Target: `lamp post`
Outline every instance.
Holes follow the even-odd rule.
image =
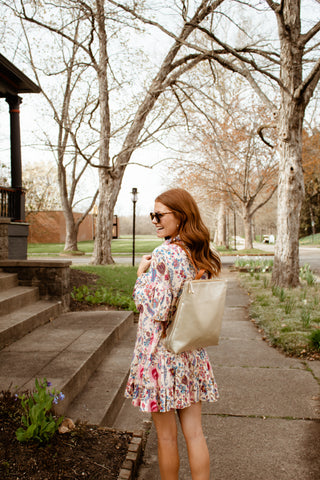
[[[137,188],[132,188],[132,193],[131,191],[133,206],[133,236],[132,255],[132,266],[135,266],[135,227],[136,207],[137,199],[138,197],[138,193]]]

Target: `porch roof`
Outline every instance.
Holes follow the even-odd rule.
[[[37,85],[22,72],[13,64],[2,55],[0,53],[0,97],[6,97],[9,95],[16,95],[20,93],[40,93],[41,90],[39,86]]]

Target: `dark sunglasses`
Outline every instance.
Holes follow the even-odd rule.
[[[172,213],[170,210],[169,212],[159,213],[152,212],[150,213],[150,217],[152,221],[155,219],[156,219],[157,223],[160,223],[161,219],[164,215]]]

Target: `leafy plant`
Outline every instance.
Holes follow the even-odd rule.
[[[89,288],[88,286],[84,285],[77,288],[74,287],[73,291],[71,293],[71,297],[76,300],[89,303],[93,305],[100,304],[105,304],[118,307],[122,309],[137,311],[133,299],[125,294],[103,286],[97,287],[93,287]]]
[[[310,336],[310,342],[312,347],[319,351],[320,351],[320,329],[313,331]]]
[[[36,441],[40,443],[47,443],[57,430],[63,419],[63,417],[57,418],[54,417],[51,412],[53,404],[57,404],[59,400],[64,400],[64,395],[60,392],[56,392],[54,388],[50,391],[47,389],[52,385],[45,378],[41,381],[35,380],[36,391],[28,395],[24,394],[17,396],[20,400],[24,413],[21,418],[22,425],[24,426],[17,429],[16,434],[17,439],[21,442]]]

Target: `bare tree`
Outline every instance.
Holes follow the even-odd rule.
[[[267,124],[271,116],[258,99],[245,97],[246,85],[241,79],[236,83],[219,68],[214,68],[213,72],[217,80],[211,89],[199,90],[196,98],[189,95],[184,87],[183,94],[189,96],[183,107],[185,115],[189,117],[188,124],[189,130],[184,149],[189,148],[189,161],[180,161],[181,168],[173,167],[170,170],[177,183],[182,184],[197,193],[198,197],[204,196],[218,212],[216,239],[218,244],[227,246],[226,223],[227,210],[230,209],[242,218],[245,232],[245,249],[253,249],[252,222],[254,214],[270,200],[277,188],[277,161],[274,154],[260,140],[256,133],[258,124],[262,121]],[[206,66],[202,66],[200,74],[211,75]]]
[[[58,39],[58,44],[61,55],[61,62],[56,58],[55,70],[47,73],[46,77],[40,76],[40,71],[44,73],[48,71],[43,64],[43,58],[40,69],[35,61],[31,44],[31,37],[22,24],[27,46],[30,63],[38,83],[42,89],[42,93],[52,111],[54,119],[58,127],[57,142],[53,141],[51,132],[47,128],[44,132],[47,145],[55,156],[57,167],[57,176],[61,203],[66,225],[65,251],[78,251],[77,240],[79,227],[93,207],[98,195],[98,189],[89,199],[89,204],[81,216],[76,219],[73,214],[73,210],[76,204],[76,195],[79,184],[88,169],[91,160],[96,153],[97,148],[92,148],[90,139],[84,141],[78,140],[86,137],[83,133],[83,123],[90,120],[92,110],[96,109],[96,100],[92,99],[89,83],[81,81],[88,68],[86,64],[80,63],[77,57],[79,49],[77,42],[79,34],[80,18],[74,23],[73,40],[70,51],[65,45],[65,41],[62,37]],[[49,75],[55,79],[55,87],[50,89],[49,85],[43,86]],[[42,194],[43,201],[47,194],[44,190]],[[81,90],[79,102],[79,89]],[[56,87],[61,85],[61,89]],[[91,153],[87,154],[88,149]]]
[[[61,208],[55,164],[48,165],[40,161],[36,161],[31,164],[29,164],[24,167],[23,183],[23,188],[25,188],[27,193],[26,198],[26,203],[25,205],[26,213],[42,211],[43,210],[56,210]],[[37,173],[35,176],[35,170]]]
[[[15,13],[24,20],[43,27],[53,33],[61,36],[81,49],[91,67],[95,70],[98,85],[99,129],[99,161],[98,165],[88,159],[86,160],[99,168],[99,205],[93,263],[99,264],[112,263],[111,248],[113,211],[118,195],[124,173],[134,151],[144,143],[149,141],[165,124],[177,107],[173,106],[164,116],[154,115],[146,126],[147,118],[154,109],[159,97],[174,84],[178,78],[197,64],[206,59],[205,55],[198,53],[194,54],[183,48],[184,43],[196,28],[221,4],[223,0],[201,0],[189,16],[186,8],[182,9],[181,26],[172,45],[145,92],[141,95],[135,111],[126,118],[122,126],[114,126],[110,97],[111,88],[117,83],[111,63],[112,58],[109,54],[108,48],[114,32],[113,23],[121,24],[124,29],[134,27],[132,17],[128,18],[124,8],[108,0],[63,0],[56,3],[43,0],[38,6],[36,2],[27,9],[24,0],[16,1]],[[81,37],[75,39],[70,33],[70,29],[75,19],[81,19]],[[110,142],[115,131],[122,132],[117,136],[123,140],[116,154]],[[62,14],[49,19],[51,12],[56,11],[59,6],[62,10]],[[133,6],[134,11],[138,12],[138,6],[134,1]],[[45,19],[44,7],[46,7],[48,15]]]
[[[302,27],[301,16],[305,13],[300,0],[259,0],[248,3],[241,1],[231,3],[226,1],[220,2],[220,10],[207,24],[199,23],[195,29],[204,36],[190,39],[182,39],[184,46],[217,62],[225,68],[245,78],[255,92],[275,114],[277,131],[277,141],[275,146],[279,156],[279,172],[277,237],[273,275],[273,283],[283,286],[295,286],[299,284],[299,225],[301,205],[304,195],[304,187],[302,165],[302,131],[305,112],[320,78],[319,40],[320,32],[320,5],[318,1],[312,1],[312,18]],[[239,16],[235,15],[235,10],[238,5],[241,9],[240,15],[254,14],[263,16],[263,22],[260,26],[265,32],[269,21],[276,20],[276,28],[271,28],[272,35],[269,41],[261,37],[259,28],[255,25],[256,35],[249,34],[242,28],[241,44],[226,42],[225,32],[241,24]],[[278,89],[279,101],[275,103],[269,98],[270,87]],[[157,23],[158,28],[177,41],[177,35]],[[155,25],[156,23],[140,16],[142,21]],[[277,28],[277,39],[272,38]],[[131,14],[139,17],[132,9]]]

